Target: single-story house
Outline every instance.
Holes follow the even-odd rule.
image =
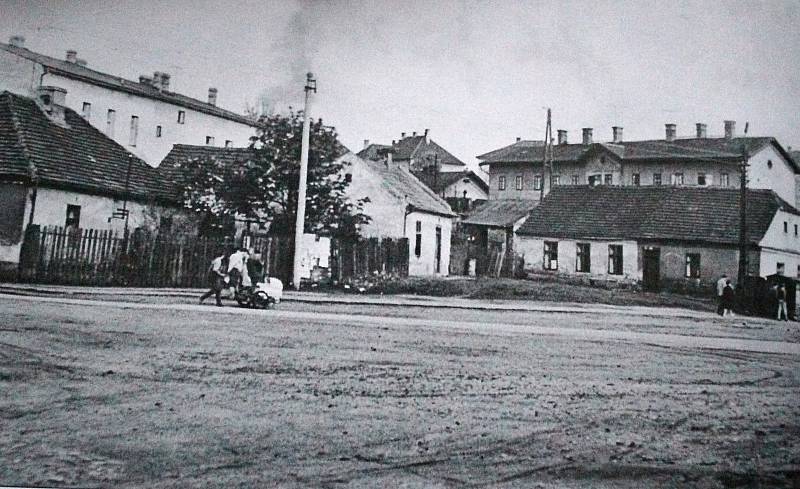
[[[449,203],[452,209],[462,215],[469,212],[481,203],[487,200],[489,195],[489,186],[480,176],[473,171],[469,170],[454,172],[445,172],[439,171],[434,167],[429,167],[424,170],[412,172],[416,177]]]
[[[518,253],[523,255],[525,272],[558,274],[613,281],[641,282],[646,289],[701,287],[709,288],[725,272],[734,282],[738,280],[740,193],[738,189],[677,187],[556,186],[517,231],[519,238]],[[749,275],[765,277],[778,273],[794,277],[800,276],[800,212],[772,190],[747,190],[747,234]]]

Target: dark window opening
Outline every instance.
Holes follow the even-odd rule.
[[[535,175],[534,178],[534,190],[541,190],[542,188],[542,176],[540,175]]]
[[[159,138],[162,136],[162,126],[158,125],[157,127],[156,125],[156,137]]]
[[[576,271],[586,273],[590,272],[591,265],[590,248],[590,243],[576,243]]]
[[[179,110],[178,113],[177,123],[180,124],[184,124],[185,122],[185,111],[181,110]]]
[[[345,182],[347,183],[351,183],[352,181],[352,175],[351,173],[347,173],[346,175],[345,173]]]
[[[623,271],[623,266],[622,245],[609,245],[609,252],[608,273],[612,275],[622,275]]]
[[[632,185],[637,186],[641,185],[640,184],[640,174],[638,173],[633,173],[631,176],[631,181]]]
[[[506,177],[504,176],[499,176],[498,179],[498,190],[500,190],[502,191],[506,189]]]
[[[78,229],[80,226],[80,220],[81,206],[77,205],[67,205],[66,214],[65,227],[71,229]]]
[[[558,242],[544,241],[544,269],[549,270],[558,270]]]
[[[416,257],[421,257],[422,233],[422,225],[421,221],[416,221],[416,227],[415,246],[415,250],[414,252]]]
[[[613,175],[611,174],[608,174],[604,175],[604,184],[607,185],[612,185],[613,181]]]
[[[523,190],[523,176],[518,174],[515,178],[515,187],[517,191],[519,191]]]
[[[662,184],[662,177],[661,173],[654,173],[653,176],[653,182],[652,180],[653,185],[657,186]]]
[[[696,253],[688,253],[686,256],[686,262],[685,277],[690,278],[700,278],[700,254]]]

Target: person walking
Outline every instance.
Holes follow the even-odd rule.
[[[735,301],[735,292],[731,284],[731,280],[726,280],[725,286],[724,286],[721,298],[721,303],[723,311],[722,315],[723,317],[730,316],[734,316],[733,310]]]
[[[777,320],[781,320],[781,315],[783,315],[783,320],[788,322],[788,316],[786,300],[786,291],[783,285],[781,283],[776,291],[778,305]]]
[[[246,266],[248,255],[248,251],[244,248],[240,248],[239,250],[231,254],[229,258],[228,270],[228,274],[230,277],[230,286],[234,295],[235,296],[243,282],[243,279],[247,273]]]
[[[724,315],[724,311],[723,292],[726,285],[729,281],[726,274],[722,274],[721,278],[716,282],[716,290],[718,301],[717,314]]]
[[[210,283],[210,289],[200,297],[200,305],[213,294],[215,297],[217,306],[222,306],[221,297],[221,291],[223,290],[225,283],[225,254],[223,253],[212,260],[208,273],[208,279]]]

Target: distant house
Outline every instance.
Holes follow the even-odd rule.
[[[455,172],[437,172],[432,168],[425,170],[412,172],[416,177],[430,188],[442,198],[446,200],[451,207],[453,211],[463,216],[488,199],[488,184],[474,172],[470,170]]]
[[[393,152],[393,159],[396,164],[415,172],[424,171],[432,167],[441,172],[460,172],[466,170],[466,164],[453,155],[431,139],[427,129],[419,136],[415,131],[409,136],[401,132],[401,138],[390,145],[378,144],[370,144],[369,140],[364,140],[364,148],[356,154],[363,159],[375,161],[381,161],[385,150],[391,148]]]
[[[5,272],[13,270],[18,262],[24,228],[29,224],[61,226],[74,229],[85,228],[121,230],[126,222],[118,213],[124,206],[128,212],[128,225],[131,229],[151,223],[158,227],[161,215],[180,205],[167,192],[154,169],[91,125],[79,114],[63,105],[59,90],[43,87],[37,100],[6,92],[0,94],[0,210],[0,264]]]
[[[152,166],[157,166],[174,144],[187,144],[217,146],[246,146],[251,136],[255,136],[257,123],[249,117],[218,106],[218,90],[210,87],[201,100],[173,91],[170,74],[159,71],[139,77],[138,82],[89,68],[84,60],[78,58],[75,50],[67,50],[64,60],[31,51],[24,47],[24,37],[14,35],[7,44],[0,42],[0,90],[6,90],[28,97],[36,97],[39,86],[56,86],[68,92],[65,105],[81,115],[85,120],[132,153]]]
[[[560,186],[554,188],[518,230],[519,240],[518,252],[522,255],[526,272],[556,274],[614,281],[642,282],[647,289],[657,290],[665,285],[709,287],[724,273],[736,281],[738,273],[739,217],[739,189],[686,187],[576,186]],[[749,274],[765,277],[778,273],[794,277],[800,276],[800,212],[772,190],[748,190],[747,217]]]
[[[755,189],[770,189],[787,202],[797,205],[795,178],[800,172],[798,164],[773,137],[736,137],[734,121],[725,121],[725,137],[707,137],[706,124],[697,124],[696,133],[692,138],[678,138],[676,125],[667,123],[664,140],[624,141],[621,127],[612,128],[612,142],[593,143],[592,128],[584,128],[581,142],[576,144],[568,143],[566,131],[558,130],[558,144],[553,146],[554,159],[552,167],[542,174],[544,147],[540,141],[518,141],[508,146],[478,156],[482,166],[488,166],[490,191],[489,199],[538,199],[557,186],[592,185],[637,186],[676,186],[738,188],[741,163],[745,149],[749,153],[748,187]]]
[[[448,204],[433,191],[419,180],[402,164],[398,164],[393,161],[391,152],[386,152],[382,161],[366,160],[352,153],[345,154],[338,160],[346,165],[345,177],[350,183],[346,194],[353,200],[369,198],[364,211],[372,221],[360,228],[360,234],[367,237],[390,238],[409,238],[409,274],[418,276],[433,275],[445,275],[449,273],[451,231],[455,215]]]

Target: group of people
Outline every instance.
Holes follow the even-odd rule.
[[[210,289],[199,298],[201,304],[214,294],[217,306],[222,306],[221,297],[223,289],[229,288],[231,296],[235,296],[241,287],[251,287],[254,279],[258,280],[262,272],[261,262],[256,258],[252,257],[250,251],[246,248],[240,248],[229,255],[224,252],[213,259],[208,270],[208,277]]]
[[[716,290],[718,298],[718,302],[717,313],[723,317],[730,316],[734,316],[733,310],[735,305],[735,291],[730,280],[725,273],[716,283]],[[774,297],[777,302],[777,320],[781,320],[788,321],[787,296],[786,290],[783,284],[779,284],[773,288]]]

